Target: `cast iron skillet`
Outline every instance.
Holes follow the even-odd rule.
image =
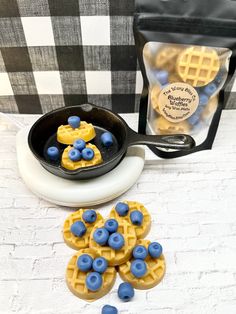
[[[187,135],[145,135],[139,134],[130,129],[124,120],[116,114],[106,109],[90,104],[67,107],[63,107],[45,114],[38,120],[34,124],[31,128],[28,137],[28,142],[30,149],[45,169],[58,176],[68,179],[88,179],[100,176],[108,172],[116,166],[122,159],[125,155],[128,146],[139,144],[146,144],[153,145],[164,148],[187,150],[195,146],[193,138]],[[101,152],[103,159],[103,163],[95,166],[82,168],[72,171],[61,167],[60,160],[56,162],[50,161],[46,153],[48,146],[57,146],[61,154],[67,146],[57,142],[56,139],[57,128],[63,124],[67,124],[68,116],[77,115],[83,120],[94,125],[97,136],[90,142],[95,144]],[[103,147],[99,140],[102,132],[107,131],[112,132],[114,144],[109,148]]]

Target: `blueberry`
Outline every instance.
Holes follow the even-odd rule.
[[[79,150],[75,149],[71,149],[68,154],[70,160],[73,161],[79,161],[81,158],[81,154]]]
[[[96,291],[102,286],[102,282],[103,282],[101,274],[100,274],[97,272],[91,272],[87,274],[86,279],[86,285],[88,289],[92,291]]]
[[[124,239],[123,235],[117,232],[111,234],[108,240],[108,244],[112,249],[116,250],[120,250],[124,245]]]
[[[109,232],[104,228],[98,228],[94,231],[93,236],[93,238],[95,242],[102,246],[107,244],[107,243],[109,236]]]
[[[117,220],[113,219],[108,219],[105,223],[104,227],[110,232],[108,233],[113,233],[117,231],[118,227],[118,223]]]
[[[133,257],[136,259],[140,259],[144,260],[147,257],[148,253],[147,249],[142,245],[137,245],[133,250]]]
[[[131,212],[130,215],[130,219],[133,224],[138,226],[142,225],[143,220],[143,216],[142,212],[138,211],[139,210],[135,210]]]
[[[149,244],[148,249],[149,255],[153,258],[159,258],[161,256],[162,252],[162,246],[157,242],[151,242],[153,243]]]
[[[84,211],[84,212],[82,216],[83,220],[88,223],[94,223],[96,221],[97,217],[97,213],[93,210],[88,210]]]
[[[94,156],[94,152],[93,149],[89,148],[86,148],[82,150],[82,158],[85,160],[92,160]]]
[[[115,207],[115,209],[118,214],[118,215],[123,217],[127,215],[129,210],[129,208],[128,204],[121,202],[119,202]]]
[[[84,254],[80,255],[77,261],[77,267],[83,272],[89,272],[87,271],[91,270],[93,262],[93,258],[89,255],[87,254]]]
[[[204,89],[205,94],[207,94],[209,96],[213,95],[217,89],[217,86],[213,83],[211,83],[207,85]]]
[[[125,302],[130,301],[134,296],[134,290],[131,284],[127,282],[123,282],[125,283],[121,283],[118,289],[118,297]]]
[[[82,151],[86,146],[86,142],[82,139],[76,139],[78,140],[74,141],[73,145],[75,149],[80,150],[78,151]]]
[[[141,259],[136,259],[132,261],[130,269],[131,273],[137,278],[141,278],[142,277],[146,274],[147,270],[147,267],[145,262]]]
[[[108,263],[106,259],[102,257],[100,257],[96,258],[93,262],[93,270],[97,272],[102,274],[103,273],[105,272],[108,266]]]
[[[208,96],[204,94],[200,94],[199,97],[199,106],[204,106],[208,104],[209,98]]]
[[[112,146],[113,142],[112,134],[109,132],[105,132],[101,135],[100,139],[102,143],[105,147],[109,147]]]
[[[53,146],[49,147],[47,150],[47,154],[50,159],[55,161],[56,160],[59,158],[59,151],[57,147]]]
[[[78,237],[82,237],[86,232],[87,230],[85,224],[81,221],[77,221],[75,222],[71,225],[70,230],[73,235]]]
[[[188,122],[193,126],[197,124],[199,121],[201,117],[201,114],[204,109],[204,107],[203,106],[199,106],[195,112],[188,118]]]
[[[108,305],[104,305],[102,309],[102,314],[118,314],[118,311],[116,307]]]
[[[70,116],[68,119],[68,123],[73,129],[78,128],[79,128],[80,124],[80,118],[77,116]]]
[[[155,74],[154,74],[156,78],[160,83],[162,85],[164,85],[168,83],[168,78],[169,74],[168,72],[164,70],[159,70],[161,71],[155,71]]]

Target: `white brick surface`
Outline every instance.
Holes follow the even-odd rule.
[[[0,117],[0,136],[1,140],[0,151],[0,313],[41,314],[99,314],[103,304],[114,304],[122,314],[214,314],[236,314],[236,161],[236,137],[231,135],[236,134],[236,111],[224,111],[213,149],[179,159],[169,160],[158,159],[147,149],[145,168],[138,182],[119,199],[137,200],[145,204],[152,215],[152,228],[148,238],[162,242],[166,258],[167,270],[164,280],[156,287],[147,291],[137,291],[134,300],[128,304],[120,302],[117,297],[117,289],[121,281],[119,276],[111,293],[99,300],[90,304],[77,298],[68,290],[64,280],[66,264],[74,251],[64,244],[61,233],[61,229],[65,218],[72,209],[58,207],[34,196],[23,183],[18,173],[15,149],[15,135],[18,129]],[[31,124],[38,116],[15,115],[11,116],[26,125]],[[97,208],[104,216],[118,199]],[[137,125],[137,116],[129,114],[124,116],[133,128]]]

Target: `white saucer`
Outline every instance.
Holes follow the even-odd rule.
[[[33,155],[28,146],[27,137],[28,137],[29,127],[27,127],[18,131],[16,138],[16,146],[19,171],[25,183],[32,192],[44,199],[55,204],[71,207],[90,206],[104,203],[113,199],[124,193],[126,191],[137,181],[143,169],[145,160],[145,151],[143,147],[139,146],[134,146],[129,148],[125,157],[118,166],[108,173],[95,179],[77,181],[67,180],[56,176],[45,170]]]

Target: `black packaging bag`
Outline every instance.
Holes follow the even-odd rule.
[[[230,0],[145,0],[136,0],[134,19],[134,36],[138,59],[144,82],[139,111],[139,132],[145,134],[163,134],[186,133],[192,135],[196,142],[196,147],[187,151],[172,151],[162,150],[152,146],[149,147],[157,156],[164,158],[174,158],[189,154],[200,150],[211,149],[217,130],[221,114],[229,95],[225,90],[234,73],[236,64],[236,1]]]

